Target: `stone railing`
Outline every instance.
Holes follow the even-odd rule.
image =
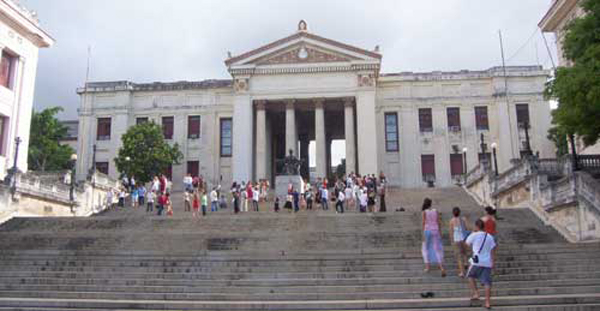
[[[16,174],[10,184],[0,186],[0,223],[16,216],[89,216],[102,211],[107,208],[107,193],[118,188],[119,182],[99,173],[92,176],[91,181],[79,182],[71,191],[71,185],[65,183],[64,172],[55,172],[54,174],[50,173],[37,174],[37,173]]]
[[[587,171],[593,174],[600,174],[600,155],[579,155],[577,156],[578,160],[578,167],[583,170]]]
[[[567,156],[560,159],[539,159],[535,157],[529,157],[519,161],[512,167],[498,176],[490,173],[484,175],[477,167],[465,176],[463,185],[466,191],[477,200],[480,204],[493,205],[500,209],[505,208],[528,208],[538,215],[541,220],[557,229],[565,238],[572,242],[595,240],[600,240],[600,181],[590,173],[595,171],[598,156],[582,157],[586,163],[578,162],[582,171],[573,171],[572,157]]]

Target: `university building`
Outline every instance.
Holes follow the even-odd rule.
[[[165,83],[136,83],[128,81],[92,82],[77,90],[81,99],[78,136],[78,178],[84,178],[94,159],[97,169],[115,177],[120,176],[113,161],[121,144],[121,137],[129,127],[138,123],[151,121],[161,124],[166,139],[181,146],[185,157],[181,164],[172,166],[167,172],[178,185],[185,174],[202,175],[211,183],[268,179],[273,180],[288,149],[305,161],[301,173],[307,178],[310,170],[308,163],[315,162],[313,178],[331,175],[332,140],[345,140],[346,171],[367,174],[385,173],[391,185],[409,188],[424,187],[431,183],[436,186],[450,186],[466,171],[474,167],[482,160],[491,161],[492,145],[496,147],[499,170],[509,169],[513,160],[530,151],[544,157],[553,157],[554,146],[546,137],[551,120],[549,103],[543,99],[543,91],[549,72],[538,66],[498,67],[478,71],[434,72],[421,73],[405,72],[386,73],[381,71],[381,55],[378,48],[367,50],[322,37],[308,31],[306,23],[301,21],[296,32],[289,36],[224,60],[232,79]],[[311,142],[315,147],[315,153],[308,152]]]
[[[30,126],[39,49],[50,47],[55,41],[40,26],[35,14],[11,0],[2,0],[0,4],[0,53],[1,57],[0,64],[0,177],[4,177],[9,169],[16,165],[21,172],[27,172],[27,160]],[[17,137],[19,142],[17,160],[15,163],[15,156],[17,148]]]

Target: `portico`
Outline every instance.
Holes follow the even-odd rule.
[[[304,178],[309,179],[309,145],[312,140],[315,145],[315,172],[313,178],[325,178],[331,173],[331,146],[333,140],[345,139],[346,171],[364,174],[376,174],[378,170],[375,101],[376,78],[379,73],[381,55],[376,52],[361,49],[308,33],[305,22],[301,21],[295,34],[225,61],[233,78],[234,93],[233,156],[233,180],[240,181],[265,179],[272,180],[278,171],[278,160],[283,159],[290,149],[295,156],[305,160],[301,172]],[[359,144],[365,151],[357,150]]]
[[[311,141],[315,141],[315,159],[316,169],[314,178],[323,178],[331,174],[331,141],[339,139],[346,139],[346,171],[356,172],[356,154],[355,101],[353,97],[345,97],[341,98],[326,98],[266,100],[254,100],[255,118],[255,173],[255,179],[263,179],[272,180],[281,168],[278,159],[283,159],[290,150],[304,162],[301,171],[303,178],[309,179],[309,145]]]

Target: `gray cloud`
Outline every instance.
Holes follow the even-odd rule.
[[[474,0],[369,1],[313,0],[291,1],[272,0],[262,1],[106,0],[21,0],[24,5],[38,12],[42,25],[57,41],[55,46],[40,52],[36,86],[35,109],[58,105],[66,108],[61,118],[76,119],[79,102],[74,89],[84,84],[88,44],[92,47],[91,81],[130,80],[138,82],[192,80],[229,77],[223,62],[228,50],[235,55],[257,47],[293,33],[300,18],[308,21],[310,31],[322,36],[367,49],[380,45],[383,55],[382,72],[482,69],[501,64],[497,31],[503,30],[507,58],[523,47],[510,61],[508,65],[531,64],[551,65],[540,34],[532,35],[538,22],[549,7],[551,0],[521,0],[486,1]],[[554,39],[548,38],[554,50]]]

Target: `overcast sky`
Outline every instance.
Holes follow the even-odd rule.
[[[273,0],[248,1],[118,0],[20,0],[27,8],[37,11],[43,28],[57,40],[53,48],[40,50],[34,105],[36,109],[59,105],[66,109],[61,118],[76,119],[79,102],[74,89],[84,84],[88,45],[92,47],[90,81],[130,80],[136,82],[199,80],[214,78],[230,78],[223,62],[228,50],[236,55],[289,35],[295,32],[299,19],[306,19],[310,31],[321,36],[370,50],[379,45],[383,55],[382,72],[484,69],[501,64],[498,36],[498,29],[502,30],[509,65],[543,65],[550,68],[551,63],[537,24],[549,7],[552,0],[454,0],[336,1],[314,0],[293,1]],[[553,54],[555,49],[554,36],[547,36]]]

